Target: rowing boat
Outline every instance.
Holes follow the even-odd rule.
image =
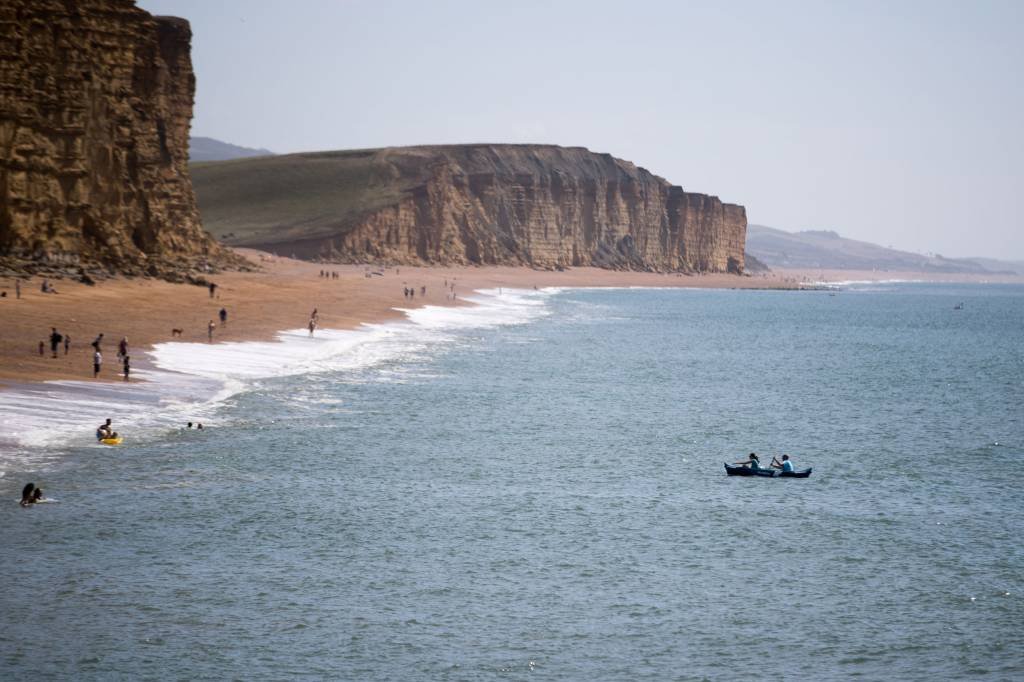
[[[724,465],[728,476],[751,476],[768,477],[807,478],[811,475],[812,469],[811,467],[798,471],[786,472],[770,468],[762,468],[754,469],[740,465],[732,465],[725,463]]]

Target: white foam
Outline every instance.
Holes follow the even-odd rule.
[[[93,438],[96,427],[107,417],[112,418],[127,447],[153,433],[181,427],[187,422],[207,421],[221,403],[266,378],[358,369],[416,358],[452,347],[453,331],[530,322],[549,313],[544,301],[554,292],[504,289],[478,291],[464,300],[475,305],[449,307],[429,306],[401,310],[407,316],[404,322],[364,325],[356,330],[318,329],[312,338],[305,329],[282,331],[273,342],[232,342],[212,344],[173,342],[157,344],[147,355],[154,369],[134,371],[134,376],[145,381],[133,383],[94,383],[86,381],[53,381],[0,392],[0,426],[6,437],[0,444],[0,477],[10,466],[38,466],[67,445],[100,447]],[[378,380],[395,380],[395,372],[381,375]]]

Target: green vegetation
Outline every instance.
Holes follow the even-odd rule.
[[[423,182],[423,164],[390,164],[388,150],[352,151],[309,153],[191,164],[190,169],[204,227],[222,242],[238,246],[267,246],[340,234],[368,213],[397,203],[407,189]]]

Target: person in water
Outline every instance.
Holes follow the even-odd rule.
[[[747,460],[735,462],[735,464],[739,465],[756,470],[760,468],[759,460],[757,455],[752,452],[749,456]]]
[[[32,494],[31,503],[35,504],[43,501],[43,491],[40,487],[36,487]]]
[[[773,456],[770,466],[773,468],[780,469],[784,472],[792,473],[795,470],[788,454],[783,454],[781,461]]]
[[[22,498],[19,504],[23,507],[27,507],[33,503],[33,499],[32,498],[35,487],[34,483],[29,482],[31,483],[27,483],[23,489]]]
[[[112,432],[112,420],[109,418],[107,418],[104,424],[98,427],[96,433],[97,440],[102,440],[111,437],[110,435]]]

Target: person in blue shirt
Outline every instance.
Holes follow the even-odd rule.
[[[788,454],[783,454],[780,462],[774,455],[770,466],[773,468],[780,469],[785,473],[790,473],[794,472],[794,468]]]
[[[749,456],[747,460],[734,463],[739,465],[756,470],[760,468],[759,460],[756,454],[752,452]]]

